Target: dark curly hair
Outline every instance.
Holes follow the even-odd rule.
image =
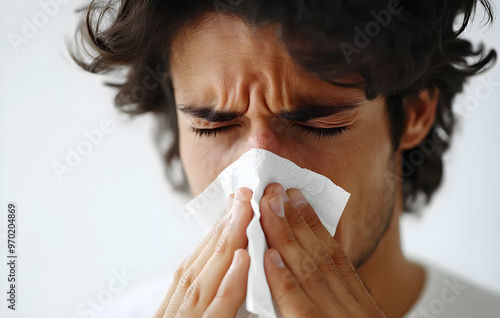
[[[449,146],[456,121],[452,111],[452,103],[457,93],[461,92],[466,79],[489,68],[496,61],[496,51],[485,52],[482,44],[476,48],[468,41],[459,37],[473,18],[478,2],[485,8],[487,24],[493,20],[492,6],[487,0],[389,0],[190,0],[131,0],[113,1],[93,0],[89,5],[77,10],[83,14],[75,35],[76,49],[70,48],[70,55],[81,68],[93,73],[113,73],[120,70],[126,70],[126,80],[120,83],[110,82],[105,83],[118,89],[114,104],[123,111],[132,115],[153,112],[160,123],[156,138],[165,161],[167,175],[176,189],[187,190],[185,179],[175,183],[173,164],[179,159],[179,153],[174,95],[168,67],[170,43],[177,32],[187,26],[195,27],[209,13],[215,12],[238,17],[256,27],[273,24],[280,26],[277,36],[283,41],[291,57],[304,69],[335,85],[364,88],[367,100],[386,95],[391,124],[393,148],[397,150],[405,121],[403,98],[418,94],[424,89],[439,89],[436,119],[428,135],[420,145],[403,153],[403,175],[397,178],[403,182],[403,193],[406,212],[413,209],[417,198],[423,194],[428,202],[441,183],[443,172],[443,154]],[[336,82],[342,75],[361,74],[362,82],[348,84]]]

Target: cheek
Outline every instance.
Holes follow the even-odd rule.
[[[192,133],[190,125],[181,119],[179,122],[179,148],[180,156],[191,190],[192,195],[196,196],[199,194],[233,161],[231,149],[227,149],[227,145],[207,142],[204,139],[197,137]]]
[[[374,112],[359,122],[360,126],[350,134],[348,138],[342,139],[335,143],[335,147],[331,147],[328,153],[322,152],[317,152],[313,169],[317,172],[327,176],[336,184],[352,194],[339,224],[339,233],[336,238],[350,251],[353,237],[360,237],[364,231],[368,228],[367,223],[374,223],[373,218],[382,217],[381,212],[386,211],[390,202],[386,197],[394,194],[389,189],[386,176],[392,164],[392,147],[389,123],[385,116],[384,109],[380,108],[378,112]]]
[[[392,193],[388,189],[385,174],[391,161],[390,156],[391,149],[390,144],[390,140],[379,136],[372,136],[372,137],[359,142],[356,147],[350,148],[350,160],[343,162],[343,171],[339,171],[339,183],[351,196],[346,207],[341,220],[341,227],[346,235],[360,238],[363,232],[368,230],[375,224],[374,219],[381,217],[383,212],[387,210],[389,202],[386,197]],[[347,238],[340,239],[344,244]],[[346,244],[347,248],[351,244]]]
[[[309,152],[309,164],[308,168],[328,177],[335,183],[354,195],[352,199],[363,196],[368,191],[372,191],[381,187],[384,180],[384,176],[387,171],[391,156],[391,141],[388,126],[382,124],[374,120],[375,124],[371,124],[371,120],[361,124],[363,128],[358,129],[346,138],[332,143],[332,147],[325,147],[315,152]]]
[[[352,236],[360,238],[364,231],[375,224],[374,219],[383,218],[382,214],[386,212],[394,198],[394,194],[389,185],[386,174],[392,172],[393,164],[393,154],[389,122],[383,111],[375,115],[368,121],[364,123],[364,128],[357,134],[355,139],[350,140],[353,144],[345,147],[343,158],[339,158],[343,169],[338,172],[339,185],[352,194],[342,218],[340,227],[343,233],[338,239],[344,243],[346,247],[350,246],[348,237]]]
[[[383,134],[372,134],[360,140],[346,152],[347,157],[342,158],[344,170],[340,173],[345,182],[346,186],[354,190],[361,188],[374,190],[380,187],[389,162],[390,162],[391,148],[390,139]]]
[[[355,189],[363,188],[368,191],[375,191],[380,189],[383,185],[389,164],[390,164],[392,155],[392,147],[390,129],[390,125],[384,103],[375,107],[370,110],[369,120],[365,121],[363,127],[356,136],[356,140],[353,140],[353,144],[349,149],[349,161],[345,163],[348,168],[350,176],[348,181],[349,185]]]

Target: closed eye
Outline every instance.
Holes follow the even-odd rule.
[[[227,126],[209,129],[204,129],[196,128],[192,127],[192,130],[195,134],[195,136],[204,137],[216,137],[217,135],[227,131],[233,128],[238,125],[231,125]]]
[[[345,131],[350,130],[347,126],[342,127],[328,128],[320,128],[297,124],[296,126],[307,134],[311,134],[318,138],[332,138],[340,135],[344,133]],[[204,129],[196,128],[192,127],[192,130],[195,134],[195,136],[202,137],[217,137],[215,136],[228,132],[239,125],[230,125],[227,126],[209,129]]]
[[[338,136],[344,133],[345,131],[350,130],[347,126],[331,128],[320,128],[302,125],[297,125],[299,128],[307,133],[313,134],[315,137],[322,138],[330,138]]]

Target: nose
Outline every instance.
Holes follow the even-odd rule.
[[[287,121],[279,118],[275,116],[271,117],[267,117],[267,116],[254,121],[252,124],[247,137],[244,148],[244,152],[254,148],[264,149],[274,153],[282,157],[290,159],[291,149],[294,143],[290,141],[285,134],[286,130],[285,129]]]

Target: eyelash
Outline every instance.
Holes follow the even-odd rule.
[[[308,126],[300,125],[296,125],[307,134],[312,134],[318,138],[332,138],[340,135],[344,133],[345,131],[350,130],[347,126],[342,127],[330,128],[317,128]],[[219,134],[226,132],[231,129],[237,125],[231,125],[223,127],[211,129],[200,129],[192,127],[192,130],[195,134],[195,136],[204,137],[215,137]]]
[[[316,128],[308,126],[300,125],[299,124],[300,129],[301,129],[307,133],[310,133],[319,138],[332,138],[341,135],[346,131],[350,129],[346,126],[342,127],[328,128]]]
[[[207,129],[200,129],[192,127],[192,131],[195,132],[195,136],[204,137],[212,137],[210,136],[216,137],[216,135],[221,133],[230,129],[236,125],[229,125],[231,126],[219,127],[221,128]]]

